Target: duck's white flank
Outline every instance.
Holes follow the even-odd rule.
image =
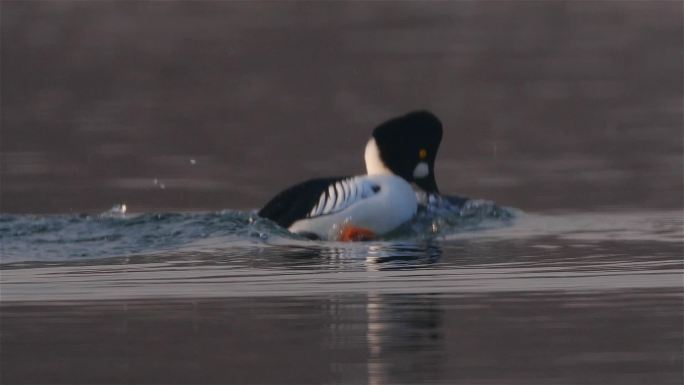
[[[327,198],[324,192],[315,208],[309,213],[309,217],[294,222],[288,229],[293,233],[310,233],[315,234],[322,239],[334,239],[342,226],[349,225],[369,230],[378,235],[388,233],[413,217],[417,209],[417,199],[411,185],[402,178],[394,175],[368,175],[351,178],[347,180],[346,185],[339,182],[329,188]]]

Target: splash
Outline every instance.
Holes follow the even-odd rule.
[[[133,214],[127,212],[125,204],[120,204],[109,210],[97,215],[20,215],[0,214],[0,255],[3,264],[26,261],[61,261],[173,252],[175,250],[198,251],[263,244],[313,244],[321,241],[311,241],[291,233],[268,220],[258,217],[255,212],[228,210],[204,213],[153,213]],[[508,225],[514,217],[514,211],[496,206],[491,202],[458,198],[440,197],[429,202],[414,220],[380,240],[392,242],[430,240],[460,232]]]

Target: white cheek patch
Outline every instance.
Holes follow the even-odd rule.
[[[392,174],[392,171],[389,170],[381,159],[380,154],[379,148],[378,148],[374,138],[371,138],[367,144],[364,156],[368,175],[375,175]]]
[[[427,163],[425,162],[419,162],[415,168],[413,172],[413,177],[417,179],[422,178],[423,178],[429,175],[429,167]]]

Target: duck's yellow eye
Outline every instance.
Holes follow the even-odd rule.
[[[427,156],[427,151],[424,149],[420,149],[419,152],[419,157],[421,160],[426,158]]]

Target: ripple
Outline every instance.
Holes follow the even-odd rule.
[[[296,296],[371,293],[446,293],[451,294],[532,291],[603,291],[610,290],[680,288],[684,269],[681,219],[676,211],[626,213],[577,213],[552,216],[533,214],[506,214],[502,219],[490,205],[474,206],[475,214],[448,217],[441,206],[441,215],[423,213],[403,231],[375,241],[354,243],[311,241],[295,236],[250,212],[228,211],[208,213],[127,214],[123,217],[79,216],[0,216],[0,228],[3,238],[3,262],[1,266],[2,301],[151,298]],[[435,222],[449,223],[428,237],[418,233]]]
[[[98,215],[0,215],[0,240],[2,244],[2,263],[37,261],[74,261],[173,251],[195,252],[240,246],[244,244],[286,241],[292,245],[304,240],[269,221],[259,217],[253,212],[228,210],[206,213],[158,213],[126,214],[123,205],[117,205],[113,209]],[[508,226],[513,216],[512,211],[498,207],[491,202],[446,197],[433,200],[414,220],[386,237],[387,240],[427,240],[461,231],[471,231],[475,229]],[[310,240],[301,244],[312,245]]]

